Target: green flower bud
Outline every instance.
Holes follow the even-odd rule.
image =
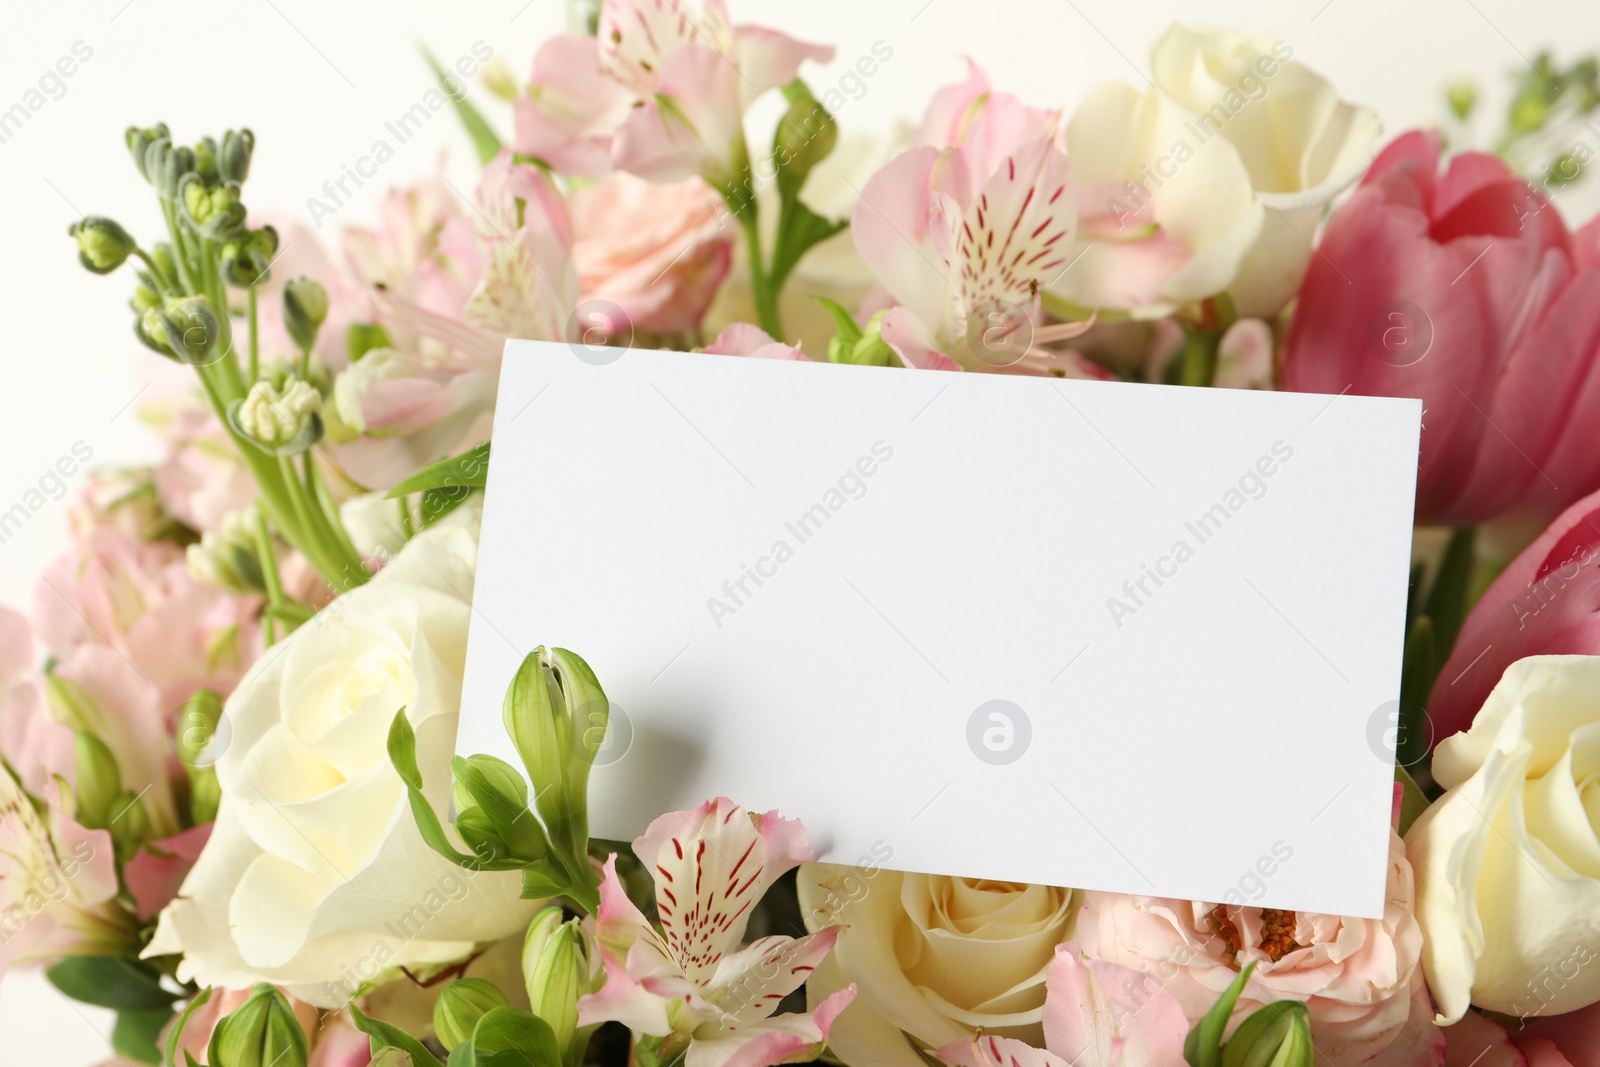
[[[197,825],[212,821],[216,818],[221,796],[220,784],[214,767],[208,767],[201,769],[190,769],[190,813],[192,824]]]
[[[884,312],[879,311],[870,321],[860,337],[852,342],[838,335],[830,341],[828,354],[830,362],[875,366],[895,366],[899,361],[893,349],[881,337],[881,326]]]
[[[191,148],[173,145],[168,137],[163,136],[149,142],[144,154],[144,172],[147,179],[164,200],[176,200],[183,179],[196,170],[195,154]]]
[[[1508,122],[1511,133],[1520,136],[1535,132],[1543,128],[1548,118],[1550,103],[1542,92],[1534,90],[1521,93],[1512,102]]]
[[[216,351],[221,327],[208,299],[202,296],[168,299],[161,308],[148,311],[142,320],[142,330],[153,333],[151,322],[159,331],[158,335],[165,343],[165,350],[183,362],[196,366],[207,366],[222,354]]]
[[[479,80],[489,92],[498,97],[509,102],[514,102],[519,94],[519,88],[510,69],[500,56],[495,56],[484,65]]]
[[[240,198],[240,188],[237,182],[209,186],[198,173],[184,174],[180,183],[178,200],[181,214],[188,225],[200,236],[214,240],[220,240],[242,231],[248,211]]]
[[[493,822],[483,810],[475,805],[462,807],[458,805],[458,813],[453,824],[456,831],[480,864],[489,865],[513,859],[510,848],[500,835]]]
[[[307,1038],[286,996],[273,986],[263,983],[256,986],[250,997],[237,1009],[218,1023],[212,1034],[206,1061],[214,1067],[306,1067],[309,1053]]]
[[[1474,109],[1477,99],[1477,89],[1470,81],[1462,80],[1450,85],[1446,91],[1447,102],[1453,114],[1461,121],[1466,121]]]
[[[300,277],[286,282],[283,291],[283,315],[286,328],[295,344],[302,352],[310,350],[315,343],[318,333],[328,314],[329,300],[327,292],[321,284],[310,278]]]
[[[207,135],[194,145],[196,165],[196,171],[207,184],[215,183],[218,177],[217,162],[217,146],[215,141]]]
[[[134,240],[115,220],[90,215],[72,224],[67,232],[77,241],[81,265],[95,274],[108,274],[119,268],[137,246]]]
[[[159,306],[162,302],[162,298],[158,292],[146,284],[142,284],[136,288],[129,301],[131,308],[138,314],[142,316],[144,312]]]
[[[228,512],[216,530],[203,532],[200,542],[190,544],[186,550],[186,565],[189,575],[200,583],[240,595],[266,591],[261,562],[257,552],[255,513],[253,509]]]
[[[1309,1014],[1305,1004],[1299,1001],[1276,1001],[1268,1004],[1254,1012],[1241,1023],[1222,1051],[1221,1067],[1313,1067],[1314,1053],[1310,1033]]]
[[[354,363],[359,361],[369,352],[375,349],[391,347],[392,341],[386,331],[380,324],[357,323],[350,326],[347,333],[347,349],[350,362]]]
[[[816,99],[802,80],[796,78],[782,88],[790,107],[779,123],[773,140],[773,161],[777,168],[780,191],[789,194],[797,194],[807,175],[834,150],[837,139],[837,126],[833,116]]]
[[[577,920],[563,921],[560,908],[550,907],[540,912],[531,924],[523,942],[522,965],[531,1011],[548,1023],[555,1035],[558,1046],[565,1057],[577,1030],[577,1001],[592,991],[588,948]]]
[[[129,151],[141,176],[147,181],[151,180],[146,163],[146,154],[150,145],[158,140],[170,140],[170,132],[165,123],[159,123],[149,128],[128,127],[125,133],[125,144]]]
[[[230,130],[224,132],[218,162],[219,177],[226,182],[243,183],[248,178],[255,142],[253,133],[250,129]]]
[[[220,269],[225,281],[236,288],[247,288],[265,284],[270,278],[269,268],[278,251],[279,239],[276,229],[269,225],[256,230],[251,230],[224,242],[220,250]]]
[[[509,688],[503,707],[503,720],[535,789],[537,808],[552,838],[574,851],[587,846],[587,785],[589,770],[601,748],[609,718],[609,703],[588,665],[572,652],[540,646],[527,656]]]
[[[165,279],[177,279],[179,275],[171,246],[164,242],[157,242],[150,251],[150,257]]]
[[[313,386],[299,379],[288,380],[281,392],[269,380],[256,381],[244,399],[233,403],[228,412],[229,421],[237,431],[267,451],[282,455],[294,454],[305,450],[321,439],[323,432],[321,416],[322,396]]]
[[[124,861],[132,857],[139,847],[151,837],[151,818],[140,793],[125,789],[115,795],[107,808],[105,826],[111,833],[117,856]]]
[[[527,807],[528,795],[527,784],[520,773],[503,761],[491,756],[480,754],[465,758],[455,757],[451,765],[457,781],[471,802],[465,809],[482,813],[492,831],[492,843],[500,842],[511,856],[528,863],[544,858],[549,849],[543,832]]]
[[[446,986],[434,1006],[433,1020],[436,1036],[448,1051],[470,1039],[480,1019],[491,1009],[508,1006],[507,997],[495,986],[486,980],[475,978],[467,978],[453,982]]]
[[[166,339],[162,323],[164,315],[164,304],[158,303],[146,308],[134,321],[135,334],[141,342],[154,351],[168,358],[176,358]]]
[[[104,828],[118,809],[112,807],[122,790],[120,772],[114,755],[106,744],[91,732],[79,730],[74,735],[76,781],[75,796],[77,821],[90,828]]]

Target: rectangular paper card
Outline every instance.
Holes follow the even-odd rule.
[[[589,661],[612,701],[612,727],[590,782],[594,836],[631,840],[656,816],[717,796],[803,820],[821,860],[933,873],[1375,917],[1382,914],[1420,416],[1418,400],[1187,388],[737,358],[512,342],[503,361],[457,751],[492,753],[520,766],[501,723],[502,697],[524,655],[539,644],[569,648]]]

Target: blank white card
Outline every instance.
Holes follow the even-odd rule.
[[[538,644],[568,647],[589,661],[613,703],[613,725],[591,780],[592,833],[631,840],[656,816],[720,795],[804,820],[820,859],[934,873],[1376,917],[1382,913],[1420,412],[1417,400],[1183,388],[611,350],[512,341],[502,369],[457,749],[518,760],[501,724],[502,695],[525,654]]]

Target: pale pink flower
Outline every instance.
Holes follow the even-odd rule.
[[[1272,1000],[1291,999],[1305,1002],[1318,1051],[1335,1067],[1363,1064],[1392,1045],[1408,1050],[1408,1063],[1439,1063],[1443,1051],[1420,966],[1422,932],[1416,918],[1413,873],[1400,837],[1392,833],[1384,916],[1375,920],[1090,891],[1076,929],[1084,950],[1089,956],[1156,975],[1192,1022],[1203,1016],[1249,962],[1257,965],[1239,1000],[1230,1025]]]
[[[198,532],[216,531],[227,513],[248,507],[259,493],[252,475],[216,414],[196,396],[192,401],[175,408],[163,434],[167,447],[166,456],[156,465],[151,478],[164,511]]]
[[[183,550],[169,542],[143,542],[106,527],[49,565],[36,589],[35,614],[42,639],[54,654],[66,660],[78,647],[104,646],[114,650],[138,675],[157,690],[162,705],[175,708],[202,686],[226,695],[263,648],[257,620],[258,599],[235,596],[195,581],[188,573]]]
[[[153,918],[175,897],[184,878],[199,856],[211,833],[212,823],[207,822],[163,839],[146,842],[124,865],[123,876],[129,893],[134,900],[137,917],[144,923]]]
[[[1262,319],[1246,318],[1235,322],[1225,331],[1218,344],[1216,371],[1213,382],[1216,387],[1246,389],[1267,389],[1272,387],[1274,343],[1271,327]]]
[[[1177,1001],[1152,974],[1084,957],[1076,941],[1059,945],[1046,973],[1047,992],[1042,1018],[1046,1049],[1037,1049],[1017,1039],[983,1034],[949,1044],[938,1050],[940,1060],[958,1067],[1184,1067],[1183,1045],[1190,1025]]]
[[[573,257],[578,273],[582,301],[604,300],[621,308],[633,330],[660,335],[694,334],[731,266],[733,230],[722,202],[699,177],[668,184],[653,183],[619,172],[576,191],[570,201],[575,238]]]
[[[1600,1067],[1600,1002],[1586,1008],[1560,1015],[1516,1020],[1515,1029],[1510,1032],[1500,1024],[1474,1011],[1468,1011],[1459,1021],[1442,1031],[1447,1044],[1444,1067]]]
[[[60,784],[53,781],[31,799],[9,769],[0,765],[0,977],[12,965],[52,962],[66,955],[116,953],[127,949],[132,932],[115,902],[118,886],[111,836],[104,830],[87,830],[60,810]],[[43,811],[34,808],[34,799],[43,803]]]
[[[674,812],[658,818],[634,844],[634,852],[656,877],[659,932],[629,899],[615,872],[615,856],[607,861],[595,936],[606,975],[602,989],[579,1000],[579,1025],[618,1020],[640,1034],[663,1038],[664,1059],[687,1046],[686,1067],[758,1067],[809,1058],[822,1049],[835,1016],[855,997],[854,985],[827,998],[811,1014],[770,1015],[782,998],[799,987],[834,946],[839,930],[832,926],[803,937],[767,936],[739,949],[752,907],[780,874],[814,858],[801,824],[769,812],[758,816],[722,797],[691,812]]]
[[[54,775],[63,778],[70,786],[76,783],[73,731],[50,717],[45,698],[45,680],[37,669],[40,657],[30,622],[22,614],[0,606],[0,754],[21,776],[22,787],[39,794]]]
[[[733,323],[723,329],[712,343],[703,349],[706,354],[729,355],[755,358],[803,361],[809,358],[799,348],[776,341],[759,327],[748,323]]]
[[[730,181],[743,178],[741,118],[756,97],[793,79],[806,59],[825,64],[834,56],[832,47],[808,44],[763,26],[733,26],[722,0],[706,0],[698,12],[685,0],[604,0],[595,37],[567,34],[550,39],[537,54],[527,93],[517,104],[517,148],[560,171],[597,177],[615,167],[654,181],[676,181],[699,175]]]

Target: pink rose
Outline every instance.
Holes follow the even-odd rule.
[[[1556,210],[1494,156],[1470,152],[1456,156],[1441,172],[1438,134],[1411,131],[1383,150],[1351,199],[1333,215],[1309,267],[1285,344],[1283,387],[1299,391],[1419,397],[1426,405],[1416,512],[1419,523],[1469,524],[1504,515],[1547,516],[1600,486],[1600,451],[1590,446],[1600,414],[1600,221],[1570,235]]]
[[[1087,956],[1157,975],[1193,1024],[1210,1008],[1248,962],[1257,966],[1235,1009],[1231,1026],[1268,1002],[1285,998],[1306,1002],[1317,1049],[1336,1067],[1365,1063],[1394,1044],[1410,1050],[1406,1063],[1437,1062],[1442,1051],[1419,963],[1423,935],[1415,917],[1413,876],[1400,836],[1392,834],[1386,907],[1383,919],[1371,920],[1330,915],[1090,892],[1077,922],[1077,935]]]
[[[619,172],[575,192],[569,201],[575,237],[572,255],[578,272],[581,301],[602,300],[614,303],[625,312],[634,330],[661,335],[683,335],[696,331],[731,264],[734,227],[717,195],[699,178],[659,185]]]
[[[1463,624],[1451,655],[1438,676],[1427,706],[1434,742],[1468,728],[1509,665],[1522,658],[1538,655],[1600,655],[1600,491],[1573,504],[1513,560],[1481,596]]]

